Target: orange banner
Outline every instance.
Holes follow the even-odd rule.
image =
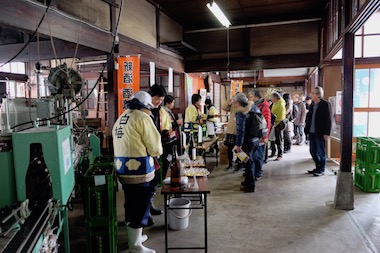
[[[117,76],[117,81],[118,103],[118,116],[125,110],[125,102],[131,99],[133,94],[138,91],[139,91],[140,87],[140,55],[135,55],[133,56],[119,56],[117,60],[118,65]]]
[[[235,96],[238,92],[239,93],[243,92],[243,80],[231,80],[231,97]]]

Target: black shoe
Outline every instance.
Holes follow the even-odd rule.
[[[162,210],[158,209],[157,209],[152,205],[151,204],[150,210],[150,214],[153,215],[159,215],[163,214]]]
[[[308,170],[308,174],[313,174],[317,171],[314,169],[312,170]]]
[[[260,177],[255,177],[255,180],[258,181],[262,179],[261,175]]]
[[[230,163],[226,169],[228,171],[233,169],[232,163],[231,165]]]
[[[317,177],[325,175],[324,174],[324,172],[314,172],[313,175]]]
[[[255,187],[240,186],[240,190],[246,192],[255,192]]]
[[[234,170],[236,172],[242,169],[243,165],[242,167],[242,163],[239,163]]]
[[[273,153],[269,156],[268,157],[268,158],[272,158],[276,156],[276,155],[277,154]]]

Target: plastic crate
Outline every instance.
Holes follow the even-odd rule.
[[[87,226],[87,253],[116,253],[117,251],[118,236],[117,233],[118,228],[117,226],[117,222],[111,222],[108,226],[104,227],[95,227]]]
[[[356,151],[356,158],[358,161],[367,165],[376,165],[380,164],[380,143],[376,143],[368,140],[364,141],[363,140],[359,142],[357,142]]]
[[[357,143],[364,144],[371,144],[369,143],[376,144],[380,144],[380,139],[372,137],[357,137]]]
[[[373,165],[367,168],[363,166],[357,165],[355,167],[355,186],[356,186],[360,189],[365,192],[376,192],[376,193],[380,192],[380,167],[375,165]]]
[[[99,164],[106,163],[113,163],[114,161],[114,156],[106,155],[108,156],[99,156],[95,158],[93,164],[95,165],[101,163]]]
[[[116,177],[115,171],[112,164],[105,165],[93,164],[86,173],[84,177],[84,205],[85,219],[87,223],[96,224],[100,226],[107,224],[116,218],[116,190],[117,186]]]

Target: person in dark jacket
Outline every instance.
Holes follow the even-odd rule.
[[[324,100],[323,99],[324,92],[322,87],[318,86],[312,90],[311,95],[312,103],[306,117],[305,133],[309,135],[310,149],[310,153],[317,167],[313,170],[308,171],[309,174],[313,174],[315,176],[320,176],[324,175],[326,160],[325,143],[328,139],[331,131],[331,108],[330,103]]]
[[[246,161],[245,180],[241,183],[240,190],[246,192],[255,192],[255,164],[253,158],[259,144],[259,138],[250,136],[248,129],[249,129],[250,115],[249,111],[260,113],[260,111],[257,106],[254,105],[252,101],[248,101],[247,96],[243,93],[239,93],[234,96],[234,105],[236,109],[236,144],[233,150],[238,153],[242,151],[248,155],[250,159]]]
[[[258,146],[257,150],[254,155],[255,171],[255,178],[256,180],[260,180],[263,174],[263,170],[262,169],[265,159],[268,155],[267,156],[268,150],[268,138],[271,128],[271,113],[270,106],[266,99],[262,97],[259,89],[255,89],[249,92],[249,100],[253,101],[255,105],[259,108],[267,123],[267,127],[268,133],[265,137],[260,139],[259,148]]]

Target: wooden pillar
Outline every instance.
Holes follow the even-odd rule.
[[[340,157],[341,155],[340,170],[338,174],[335,196],[334,205],[336,209],[347,210],[351,210],[354,208],[353,185],[353,176],[351,171],[352,165],[352,148],[353,126],[353,101],[354,79],[355,58],[354,57],[354,44],[355,34],[352,32],[345,32],[343,39],[343,65],[342,110],[342,123],[340,136],[341,146]],[[349,19],[351,9],[349,5],[345,7],[345,19],[346,26]],[[346,5],[350,2],[346,0]]]
[[[346,172],[351,172],[352,158],[352,148],[353,126],[353,101],[354,79],[354,66],[355,62],[354,53],[354,37],[355,37],[353,33],[348,33],[344,35],[343,54],[344,54],[343,61],[343,83],[342,112],[341,143],[341,155],[340,170]]]
[[[107,132],[108,144],[111,154],[113,153],[112,138],[112,129],[114,124],[118,117],[117,112],[118,99],[117,92],[116,74],[115,69],[115,53],[107,55],[108,62],[107,63],[107,70],[108,92],[107,96],[108,102],[108,128]],[[114,5],[110,5],[110,14],[111,30],[114,35],[117,29],[116,25],[117,21],[116,13],[116,9]],[[116,53],[118,53],[118,46],[115,46]],[[111,47],[113,45],[110,45],[110,49]],[[115,3],[115,0],[112,1]]]

